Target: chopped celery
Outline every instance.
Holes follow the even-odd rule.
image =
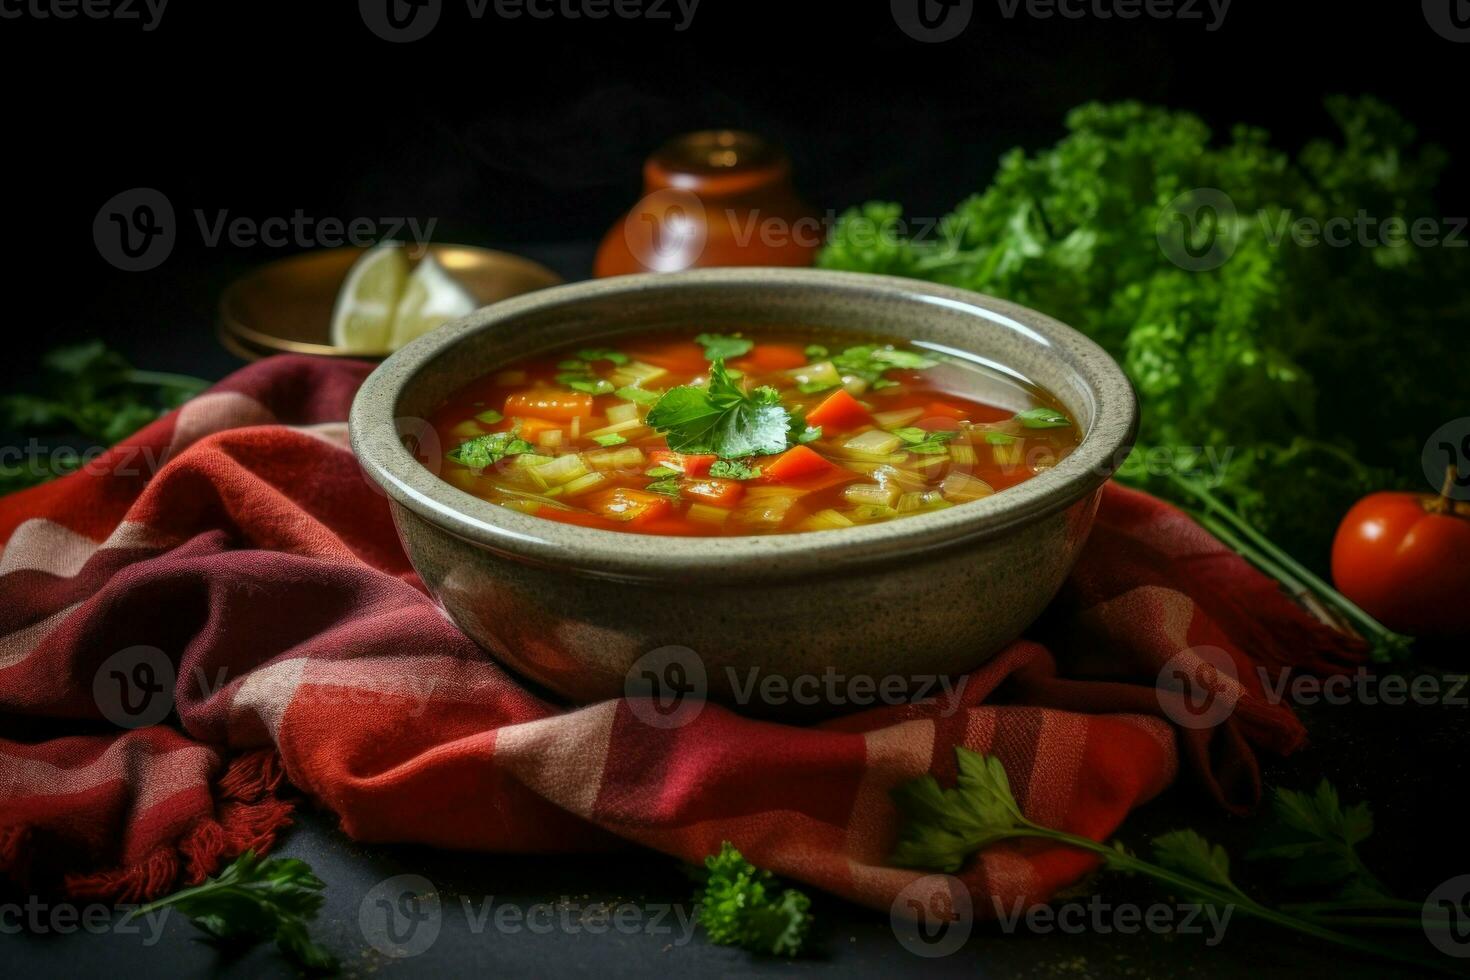
[[[876,456],[890,454],[903,444],[904,440],[898,435],[880,430],[873,429],[847,439],[843,445],[844,449]]]
[[[986,482],[969,474],[956,471],[948,474],[941,485],[941,491],[945,499],[956,503],[976,500],[989,496],[995,492],[992,486]]]
[[[874,505],[892,509],[901,492],[897,486],[877,484],[852,484],[844,488],[843,495],[847,502],[856,505]]]

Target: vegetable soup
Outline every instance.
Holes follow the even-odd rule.
[[[902,343],[829,336],[818,331],[767,333],[752,334],[665,333],[621,336],[606,346],[581,346],[530,359],[467,385],[432,421],[446,454],[439,471],[448,482],[486,501],[542,518],[607,530],[651,534],[713,536],[829,530],[908,517],[975,501],[1022,482],[1063,459],[1079,443],[1079,431],[1053,399],[1020,379],[960,355]]]

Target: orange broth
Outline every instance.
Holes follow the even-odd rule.
[[[984,363],[896,341],[860,340],[813,330],[718,336],[687,332],[620,336],[534,357],[480,379],[459,390],[431,420],[446,457],[424,461],[455,486],[484,500],[545,519],[614,531],[667,535],[724,536],[829,530],[902,518],[979,500],[1023,482],[1062,459],[1077,446],[1081,435],[1054,399],[1035,387]],[[793,420],[785,444],[770,443],[774,415],[762,414],[766,453],[727,452],[745,445],[754,408],[708,434],[703,423],[660,429],[649,423],[668,418],[674,401],[705,404],[716,354],[730,376],[724,405],[742,397],[778,406]],[[665,402],[667,392],[685,386],[698,387]],[[693,439],[701,451],[673,452]]]

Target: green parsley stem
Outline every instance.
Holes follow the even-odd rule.
[[[209,387],[212,382],[201,378],[175,373],[130,369],[124,373],[123,378],[127,383],[163,387],[169,387],[198,393]]]
[[[1236,532],[1230,545],[1264,571],[1291,587],[1293,581],[1341,615],[1364,637],[1371,643],[1377,659],[1390,659],[1408,649],[1411,639],[1388,629],[1329,584],[1273,543],[1198,481],[1171,472],[1169,479],[1178,489],[1198,502],[1207,514],[1213,515]]]
[[[1208,904],[1235,907],[1248,916],[1350,949],[1388,959],[1453,974],[1444,964],[1414,956],[1334,930],[1313,920],[1299,917],[1262,905],[1237,890],[1209,883],[1169,869],[1084,837],[1043,827],[1021,818],[1023,826],[1005,836],[1040,838],[1072,846],[1099,855],[1109,867],[1143,875],[1176,887],[1184,894],[1206,899]]]

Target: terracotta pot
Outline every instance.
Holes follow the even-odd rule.
[[[757,135],[729,130],[710,130],[687,134],[671,140],[649,157],[644,166],[644,196],[604,237],[595,260],[595,276],[671,271],[714,266],[809,266],[826,233],[817,215],[799,199],[791,183],[790,162],[782,150]]]

